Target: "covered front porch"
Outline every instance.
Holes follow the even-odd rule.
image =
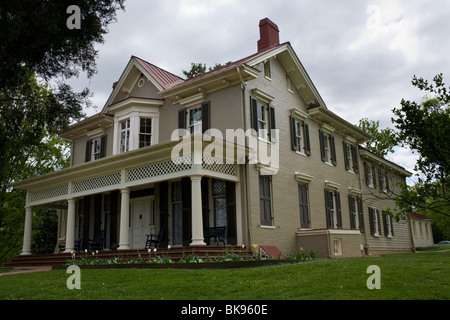
[[[16,183],[15,188],[27,190],[27,202],[25,210],[25,225],[22,255],[30,255],[33,209],[40,206],[59,210],[58,239],[55,251],[68,253],[78,250],[89,250],[96,235],[101,235],[100,250],[125,250],[145,248],[148,234],[162,234],[160,247],[193,246],[204,246],[210,244],[217,244],[213,236],[209,241],[205,241],[204,230],[209,227],[227,227],[222,244],[233,245],[240,245],[244,244],[240,173],[240,169],[236,162],[217,163],[203,156],[199,162],[195,152],[176,161],[171,160],[171,150],[177,143],[170,141],[86,163]]]

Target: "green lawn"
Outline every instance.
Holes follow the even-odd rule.
[[[4,276],[0,277],[0,300],[18,300],[90,299],[123,300],[133,299],[170,300],[288,300],[375,299],[407,299],[412,300],[450,299],[450,251],[445,252],[420,252],[412,254],[403,254],[364,258],[318,259],[314,261],[261,267],[230,269],[131,269],[81,269],[81,289],[68,290],[66,281],[70,275],[64,270],[59,270]],[[378,265],[381,271],[381,289],[369,290],[365,284],[370,274],[366,273],[369,265]]]

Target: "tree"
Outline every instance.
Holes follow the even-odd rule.
[[[191,69],[188,71],[183,70],[182,72],[186,77],[188,79],[198,76],[205,73],[206,71],[206,64],[198,63],[191,63]],[[225,66],[231,63],[231,60],[224,65],[217,63],[213,67],[209,67],[207,71],[212,71]]]
[[[364,118],[359,121],[359,128],[369,134],[374,138],[363,145],[363,146],[370,151],[384,158],[388,153],[394,152],[394,147],[399,144],[398,137],[395,131],[391,128],[379,129],[379,120],[375,121]]]
[[[443,81],[443,73],[433,77],[434,84],[430,84],[422,78],[413,77],[412,84],[419,89],[426,92],[427,96],[422,103],[401,99],[401,108],[394,108],[393,112],[396,118],[391,119],[399,131],[399,140],[403,145],[407,145],[419,155],[415,168],[418,172],[418,183],[414,188],[405,186],[402,193],[398,198],[397,202],[404,212],[417,211],[425,214],[429,211],[449,216],[448,209],[450,205],[449,165],[450,159],[450,94]]]
[[[191,63],[191,69],[188,71],[183,70],[182,72],[186,77],[188,79],[195,77],[202,74],[206,72],[206,64],[198,63]]]
[[[123,0],[43,0],[39,1],[19,0],[10,1],[0,0],[0,200],[0,261],[4,261],[18,250],[22,243],[25,197],[24,192],[10,188],[9,183],[32,176],[56,170],[67,165],[67,144],[55,137],[57,133],[64,129],[72,122],[84,117],[83,109],[90,106],[89,91],[85,89],[77,93],[63,81],[85,72],[88,78],[92,77],[96,71],[95,61],[97,54],[94,44],[103,43],[108,25],[116,20],[116,10],[124,9]],[[68,27],[68,20],[73,12],[66,13],[70,5],[76,5],[79,10],[80,29],[72,29]]]
[[[23,211],[24,211],[26,192],[19,190],[14,190],[3,183],[0,192],[0,244],[0,265],[20,253],[23,239],[24,217]],[[40,143],[39,147],[35,148],[27,153],[27,157],[21,159],[23,162],[17,162],[17,168],[14,168],[9,179],[12,181],[19,180],[57,170],[68,166],[70,159],[70,147],[69,143],[57,137],[43,133],[44,137]],[[52,252],[50,248],[56,244],[53,237],[57,234],[44,233],[44,229],[51,230],[56,227],[55,214],[52,210],[38,209],[33,219],[33,253]]]

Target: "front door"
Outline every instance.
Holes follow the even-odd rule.
[[[131,238],[131,248],[136,249],[141,249],[145,247],[146,235],[151,233],[150,229],[152,225],[153,209],[153,197],[145,197],[147,198],[133,200],[131,203],[131,230],[130,234]]]

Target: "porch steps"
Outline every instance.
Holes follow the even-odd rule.
[[[239,246],[211,246],[197,246],[177,247],[169,249],[165,248],[158,248],[156,252],[152,251],[150,256],[147,249],[115,250],[105,251],[101,251],[95,254],[95,258],[106,259],[112,259],[120,257],[124,260],[142,258],[146,260],[150,257],[162,256],[169,256],[173,261],[177,262],[185,256],[188,256],[194,254],[198,257],[203,259],[207,256],[212,259],[223,256],[226,250],[231,253],[247,255],[251,256],[251,252]],[[21,255],[13,259],[8,263],[4,265],[4,267],[11,268],[34,267],[39,266],[58,266],[65,265],[71,258],[71,253],[62,253],[60,254]],[[92,252],[80,252],[75,254],[75,258],[93,257]]]

